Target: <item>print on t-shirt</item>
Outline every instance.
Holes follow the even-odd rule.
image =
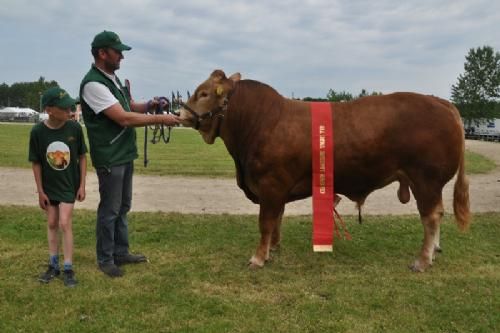
[[[62,170],[66,169],[70,162],[70,151],[68,146],[64,142],[58,141],[54,141],[47,147],[47,151],[46,155],[48,164],[55,170]]]

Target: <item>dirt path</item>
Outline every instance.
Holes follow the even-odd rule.
[[[236,214],[258,214],[258,206],[251,203],[237,186],[235,179],[209,179],[203,178],[139,176],[134,177],[133,211],[158,211],[167,212],[219,214],[223,213]],[[38,201],[32,173],[30,169],[0,168],[0,204],[38,206]],[[500,211],[500,167],[497,167],[494,171],[486,175],[479,175],[469,176],[470,186],[471,208],[473,212],[479,212]],[[397,183],[372,193],[367,199],[363,209],[363,214],[417,214],[416,204],[413,198],[408,204],[402,205],[397,198]],[[479,153],[493,160],[500,166],[500,149],[500,143],[467,140],[466,145],[469,150]],[[89,173],[87,181],[87,199],[81,203],[77,203],[75,207],[95,210],[98,203],[98,191],[97,178],[94,173]],[[289,204],[286,208],[286,215],[311,214],[311,198]],[[447,212],[452,212],[452,195],[454,179],[446,185],[444,190],[445,208]],[[354,204],[348,200],[344,198],[338,207],[340,214],[357,214]]]

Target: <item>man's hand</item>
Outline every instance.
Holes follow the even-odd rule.
[[[157,116],[161,117],[161,123],[164,125],[168,126],[172,126],[179,125],[180,123],[180,118],[177,116],[169,114],[163,114]]]

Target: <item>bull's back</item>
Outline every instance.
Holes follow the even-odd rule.
[[[463,146],[463,134],[458,113],[451,103],[435,97],[409,93],[396,93],[390,95],[366,97],[350,103],[338,103],[334,105],[335,151],[335,183],[337,192],[356,197],[362,198],[375,189],[382,187],[397,179],[397,175],[402,172],[410,175],[416,170],[427,173],[444,185],[456,172],[461,157]]]

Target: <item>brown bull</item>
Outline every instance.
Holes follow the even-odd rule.
[[[431,265],[435,252],[439,251],[440,223],[443,213],[442,191],[445,184],[457,173],[454,191],[454,212],[458,226],[465,231],[470,222],[468,183],[464,173],[464,135],[458,110],[450,103],[440,98],[410,93],[395,93],[390,95],[365,97],[348,103],[332,103],[334,134],[335,191],[362,205],[370,193],[395,181],[399,182],[398,198],[404,204],[410,199],[410,188],[416,200],[424,230],[424,238],[420,255],[411,267],[416,271],[423,271]],[[197,89],[181,110],[183,125],[197,128],[206,143],[212,144],[217,137],[221,137],[235,162],[238,185],[250,200],[260,205],[259,222],[261,237],[256,252],[250,259],[250,267],[262,267],[269,258],[269,251],[279,246],[281,222],[286,203],[312,196],[311,133],[310,103],[284,98],[268,85],[252,80],[241,80],[238,72],[227,79],[223,71],[217,69]]]

